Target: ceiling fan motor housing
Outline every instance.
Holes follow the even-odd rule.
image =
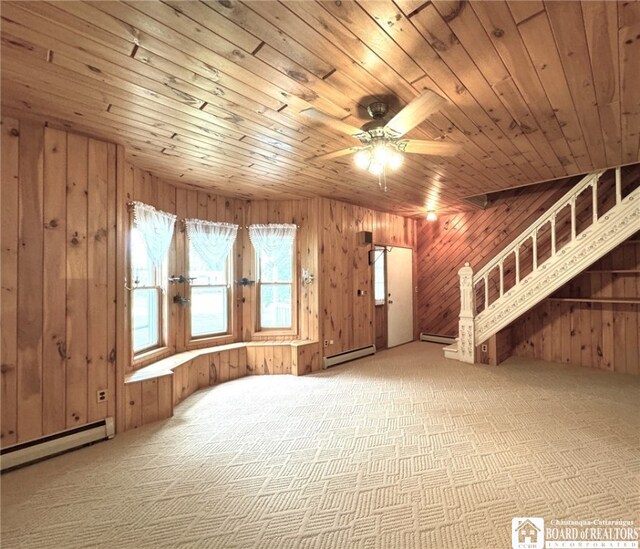
[[[368,106],[367,111],[371,117],[375,120],[383,118],[387,114],[388,110],[388,105],[384,102],[373,102]]]

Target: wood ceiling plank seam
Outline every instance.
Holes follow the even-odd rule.
[[[95,2],[82,2],[78,1],[70,2],[67,0],[47,0],[47,3],[67,13],[84,21],[95,25],[107,32],[133,44],[137,46],[138,40],[134,28],[108,15],[94,6]]]
[[[534,69],[530,58],[518,31],[516,24],[505,2],[492,2],[490,10],[480,2],[472,1],[471,6],[484,27],[500,57],[508,70],[522,95],[532,111],[539,126],[548,140],[558,140],[564,137],[557,119]]]
[[[384,96],[389,95],[391,91],[341,50],[335,44],[328,40],[312,26],[303,12],[290,10],[296,5],[289,3],[283,4],[271,1],[251,3],[250,7],[264,19],[287,29],[288,34],[297,42],[310,51],[322,58],[331,59],[331,63],[338,70],[324,79],[329,80],[339,72],[351,79],[355,85],[361,87],[362,91],[374,96]]]
[[[424,71],[415,61],[410,53],[403,49],[385,33],[357,2],[336,2],[320,1],[319,4],[337,20],[341,22],[346,28],[352,31],[357,38],[397,73],[399,77],[410,83],[424,77]]]
[[[533,133],[540,129],[538,123],[531,117],[525,116],[523,120],[514,120],[508,110],[500,100],[449,25],[445,23],[433,4],[419,12],[411,21],[453,73],[459,75],[463,86],[483,108],[491,120],[507,139],[511,140],[521,153],[530,155],[529,160],[537,170],[541,179],[547,179],[555,173],[554,168],[560,168],[561,174],[566,174],[555,154],[539,142],[532,142]]]
[[[596,168],[606,166],[606,155],[602,135],[603,135],[597,106],[590,60],[586,35],[580,3],[568,3],[560,8],[560,4],[552,3],[546,4],[546,10],[564,71],[565,76],[583,131],[591,156]]]
[[[620,113],[619,72],[618,20],[618,2],[597,1],[587,2],[582,0],[582,10],[594,81],[596,98],[603,132],[606,158],[609,166],[620,165],[622,161]]]
[[[221,108],[232,108],[236,106],[242,107],[258,114],[265,108],[277,110],[286,104],[257,91],[250,97],[226,86],[218,81],[212,80],[193,71],[140,47],[130,59],[134,60],[152,69],[145,74],[150,77],[163,73],[175,80],[172,84],[182,81],[183,85],[192,86],[207,93],[205,98],[209,103],[217,105]],[[215,96],[231,101],[228,105],[223,101],[219,103]],[[131,63],[122,63],[123,67],[134,65]]]
[[[266,105],[276,109],[284,105],[283,100],[284,92],[272,86],[267,82],[259,82],[272,91],[271,95],[267,95],[257,88],[247,85],[245,81],[251,81],[255,84],[256,78],[247,73],[244,80],[239,80],[214,68],[210,65],[202,61],[151,36],[137,31],[140,41],[145,42],[147,51],[164,59],[175,59],[179,65],[187,67],[195,73],[207,79],[222,83],[225,87],[235,90],[245,97],[250,96],[256,98],[268,97],[277,103],[270,105],[267,99],[262,99]],[[223,60],[227,65],[239,68],[216,54],[212,54]],[[131,27],[127,23],[121,22],[123,26]],[[201,54],[207,53],[203,47]],[[225,82],[229,78],[232,82]],[[114,18],[114,21],[120,21]]]
[[[192,118],[199,129],[209,135],[212,131],[202,127],[202,124],[212,122],[203,114],[198,118],[173,109],[154,110],[142,106],[142,101],[138,99],[136,103],[126,100],[131,98],[125,92],[111,86],[99,85],[91,79],[76,74],[69,71],[69,75],[78,84],[78,80],[83,79],[82,92],[87,95],[97,93],[105,96],[110,103],[115,104],[126,103],[126,108],[139,110],[143,109],[142,115],[165,117],[168,110],[174,115],[169,118],[180,121],[175,115]],[[68,87],[56,84],[55,79],[60,77],[60,69],[55,73],[47,73],[52,68],[48,62],[37,66],[37,74],[31,74],[28,60],[20,62],[24,64],[17,67],[15,71],[11,68],[12,57],[16,57],[14,52],[11,57],[5,56],[3,66],[3,70],[7,73],[11,73],[14,78],[19,77],[18,72],[22,75],[27,75],[31,83],[35,85],[34,80],[40,78],[37,84],[43,87],[50,86],[54,89],[65,89],[68,93]],[[235,139],[241,138],[246,133],[233,130],[227,127],[214,126],[223,130],[223,134],[214,133],[213,135]],[[202,111],[195,110],[192,112],[200,114]],[[119,99],[124,96],[128,99]],[[89,81],[93,87],[89,86]]]
[[[197,44],[206,50],[205,59],[214,53],[236,66],[247,70],[252,76],[249,82],[255,81],[256,76],[274,84],[284,91],[287,97],[291,96],[296,97],[306,105],[320,108],[332,115],[342,117],[349,115],[343,109],[324,99],[296,81],[280,73],[252,55],[251,51],[245,51],[218,35],[194,22],[191,26],[185,23],[184,19],[177,19],[165,10],[151,10],[148,15],[139,10],[145,3],[135,3],[131,5],[118,4],[109,4],[109,12],[140,30],[176,47],[186,53],[193,51],[193,45]],[[290,103],[293,99],[286,99],[285,103]]]
[[[92,22],[81,19],[68,12],[62,10],[55,6],[45,2],[3,2],[3,11],[6,6],[15,5],[27,10],[47,21],[54,22],[59,26],[90,41],[105,47],[115,50],[124,55],[129,55],[135,45],[132,39],[121,38],[121,37],[104,30]],[[60,34],[64,34],[63,30]]]
[[[219,82],[245,96],[250,96],[263,101],[268,105],[266,100],[262,99],[265,95],[262,90],[266,89],[270,91],[272,99],[283,105],[282,100],[292,100],[288,95],[268,82],[257,78],[238,66],[212,52],[206,52],[203,47],[199,57],[206,59],[212,57],[227,68],[233,67],[236,72],[242,71],[242,79],[235,78],[215,68],[209,64],[182,51],[172,47],[150,35],[141,32],[130,25],[115,18],[90,6],[82,6],[88,13],[83,13],[83,17],[95,17],[99,14],[115,22],[136,36],[136,42],[145,44],[145,49],[163,58],[171,58],[181,65],[206,78]],[[255,87],[257,80],[260,85],[260,90]],[[78,1],[67,4],[79,5]],[[268,117],[270,113],[263,113]],[[287,119],[280,119],[281,123]],[[251,81],[251,85],[246,84]]]
[[[66,108],[68,112],[73,112],[78,116],[82,116],[84,120],[111,125],[109,122],[113,122],[113,128],[128,129],[128,131],[139,134],[141,138],[148,137],[161,137],[167,139],[171,139],[171,133],[157,128],[145,132],[138,127],[127,124],[127,119],[119,116],[97,116],[92,114],[96,109],[94,104],[77,101],[82,98],[77,94],[74,100],[65,101],[65,98],[52,93],[49,91],[45,91],[34,93],[33,90],[27,90],[22,85],[19,89],[22,93],[14,95],[21,99],[13,99],[10,97],[4,102],[14,101],[16,104],[25,103],[41,104],[43,109],[48,105],[52,98],[56,98],[56,104],[55,109]],[[98,110],[106,113],[106,107],[102,104]],[[3,94],[5,89],[4,86],[9,84],[3,84]]]
[[[17,109],[21,109],[25,112],[39,113],[45,120],[47,112],[56,117],[61,117],[68,116],[69,128],[72,124],[71,121],[75,120],[84,122],[83,126],[90,129],[92,123],[98,128],[107,129],[112,135],[124,136],[137,135],[140,140],[146,139],[148,140],[156,138],[161,139],[161,136],[146,134],[141,136],[136,133],[136,128],[129,130],[121,125],[112,125],[103,119],[79,112],[78,108],[48,107],[47,101],[42,101],[43,106],[37,103],[30,103],[24,100],[4,99],[3,106],[12,106]]]
[[[83,94],[77,93],[73,101],[66,101],[66,97],[55,94],[51,88],[47,89],[39,98],[45,105],[52,96],[57,98],[58,104],[67,105],[72,110],[74,106],[77,107],[94,108],[98,106],[98,111],[105,111],[105,104],[93,104],[83,101]],[[148,124],[142,116],[140,123],[149,126],[150,135],[158,134],[160,136],[167,138],[171,138],[175,130],[184,131],[179,128],[174,128],[163,130],[156,125]],[[127,127],[131,117],[127,117],[124,113],[120,116],[117,109],[112,109],[102,117],[106,120],[113,119],[123,127]],[[202,141],[202,143],[208,146],[220,146],[220,141]],[[243,148],[241,142],[236,142],[231,147],[232,152],[236,148]],[[140,127],[131,127],[137,134]],[[88,117],[84,116],[88,119],[94,119],[94,117]],[[29,97],[27,93],[24,97]],[[161,134],[164,130],[165,135]]]
[[[458,41],[494,90],[517,125],[521,128],[525,138],[529,140],[535,151],[537,157],[552,169],[553,176],[557,177],[570,172],[572,166],[569,158],[567,145],[559,142],[558,153],[551,147],[549,141],[538,133],[539,127],[535,118],[513,81],[507,69],[498,54],[481,23],[473,10],[469,9],[468,4],[461,4],[452,0],[437,0],[433,5]],[[542,179],[549,179],[549,173],[541,173]],[[529,158],[523,147],[519,147],[525,156]],[[535,162],[535,157],[529,160]]]
[[[640,138],[640,73],[637,69],[637,61],[640,57],[640,10],[640,5],[636,2],[627,2],[619,4],[618,17],[620,64],[619,70],[620,76],[621,114],[622,156],[622,163],[627,164],[637,161],[638,156],[636,156]]]
[[[376,53],[371,50],[349,29],[327,11],[319,4],[312,2],[287,3],[287,7],[310,24],[313,23],[314,28],[327,40],[341,45],[341,49],[355,62],[373,76],[402,101],[406,103],[410,102],[416,95],[415,91],[407,81],[398,77],[397,73],[382,60]],[[262,6],[261,2],[256,4]]]
[[[269,45],[265,45],[256,55],[257,58],[263,61],[284,75],[303,83],[311,90],[321,96],[329,98],[333,102],[343,108],[347,115],[341,118],[349,118],[351,113],[358,111],[358,102],[339,92],[327,81],[317,77],[303,66],[299,65],[280,52],[276,50]]]
[[[6,32],[6,28],[3,28],[0,35],[2,47],[7,50],[14,50],[28,52],[30,55],[43,61],[47,61],[49,57],[50,53],[49,49],[40,45],[35,44],[26,40],[22,37],[12,35]],[[5,26],[5,22],[3,22],[3,26]]]
[[[222,41],[226,42],[224,47],[238,48],[248,53],[253,51],[260,45],[261,40],[234,23],[227,20],[214,11],[209,12],[206,17],[201,16],[189,17],[200,10],[198,6],[205,7],[195,2],[184,3],[179,9],[169,2],[155,1],[157,2],[125,2],[130,6],[144,14],[149,18],[159,21],[183,35],[201,38],[204,46],[208,41],[214,42],[216,36]]]
[[[418,40],[415,36],[412,37],[411,32],[416,33],[415,29],[408,21],[404,21],[400,14],[397,10],[393,10],[392,5],[378,2],[370,2],[363,5],[363,6],[382,28],[389,33],[391,37],[398,38],[404,45],[409,39],[409,44],[405,46],[405,49],[414,48]],[[526,151],[530,151],[533,148],[527,143],[523,151],[521,146],[520,149],[525,155],[521,163],[522,165],[536,164],[536,158],[526,158]],[[540,174],[539,168],[536,177],[542,178],[545,174],[543,170]],[[512,128],[503,126],[502,130],[508,133]],[[538,165],[542,164],[538,154]],[[429,9],[428,5],[420,14]],[[450,35],[455,36],[449,28]],[[445,44],[440,40],[441,44]]]
[[[182,74],[183,78],[182,84],[182,88],[178,87],[176,89],[194,96],[199,95],[211,105],[216,105],[224,110],[230,108],[241,107],[237,109],[240,114],[246,116],[247,114],[252,115],[254,111],[257,112],[264,109],[262,105],[255,103],[242,106],[240,102],[245,100],[243,96],[238,96],[232,95],[231,104],[227,104],[225,100],[217,103],[218,94],[209,94],[203,86],[192,87],[188,84],[187,79],[194,81],[195,79],[187,74]],[[170,72],[164,72],[165,76],[162,76],[163,71],[153,68],[145,72],[138,67],[138,71],[150,78],[156,77],[156,81],[165,86],[178,86],[181,82]],[[130,58],[126,57],[126,61],[121,66],[125,67],[130,66],[134,70],[133,65],[129,62]],[[175,72],[180,73],[180,68],[176,66]],[[230,111],[228,115],[224,114],[221,116],[234,116]],[[290,133],[296,135],[295,131]],[[226,95],[222,93],[219,95]],[[139,52],[144,50],[140,49]]]
[[[417,61],[429,75],[433,73],[433,78],[427,76],[420,81],[412,83],[416,89],[424,87],[434,90],[444,97],[449,97],[450,103],[441,111],[471,140],[477,138],[482,122],[469,119],[455,99],[464,88],[457,78],[443,63],[435,51],[413,25],[398,11],[391,4],[376,2],[365,3],[370,14],[382,28],[388,34],[406,50],[421,48],[421,56]],[[514,175],[522,169],[532,171],[531,166],[525,158],[519,158],[519,167],[510,174]],[[502,163],[508,167],[510,163],[515,166],[514,160],[515,151],[507,151]],[[450,81],[452,85],[446,90],[440,88],[434,81],[441,83]],[[528,180],[538,176],[537,172],[530,172]],[[455,116],[450,112],[456,108],[461,115]],[[426,87],[423,82],[430,82]]]
[[[510,144],[505,146],[505,142],[498,140],[479,129],[478,125],[486,125],[488,117],[486,112],[482,111],[478,120],[474,120],[481,109],[474,99],[466,93],[458,94],[454,89],[449,92],[442,92],[443,96],[448,97],[456,109],[451,109],[446,106],[441,113],[458,126],[464,128],[468,119],[476,131],[472,135],[470,130],[461,130],[487,154],[492,156],[503,166],[509,177],[513,177],[520,181],[530,181],[539,175],[522,155],[516,154],[517,149]],[[424,86],[424,89],[429,89],[433,86],[431,78],[427,76],[424,80],[426,84],[417,83],[416,87]],[[460,116],[456,115],[459,111]]]
[[[520,0],[516,2],[509,2],[508,6],[515,22],[519,24],[544,10],[544,6],[542,0]]]
[[[304,67],[311,73],[321,79],[335,69],[328,60],[322,59],[299,43],[283,31],[245,5],[239,2],[231,2],[225,3],[205,1],[202,3],[210,10],[216,12],[228,20],[247,30],[274,49],[287,56],[297,64]],[[168,2],[172,5],[177,4],[181,6],[181,2]]]
[[[73,51],[70,52],[73,53]]]
[[[585,173],[593,169],[594,164],[589,152],[570,92],[564,74],[559,54],[556,48],[551,28],[546,12],[542,12],[519,24],[518,29],[545,92],[560,124],[571,150],[579,172]]]
[[[434,113],[428,121],[437,128],[440,128],[442,132],[453,134],[456,142],[464,142],[464,146],[462,152],[457,156],[462,160],[466,159],[466,162],[470,165],[476,167],[476,171],[480,179],[486,179],[486,182],[491,183],[491,179],[486,177],[483,173],[483,169],[496,170],[496,178],[501,181],[506,181],[505,177],[502,173],[502,168],[492,156],[481,149],[473,140],[469,139],[442,113]]]

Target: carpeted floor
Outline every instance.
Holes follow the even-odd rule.
[[[640,378],[516,358],[497,368],[466,365],[444,360],[440,346],[416,342],[309,377],[280,376],[246,378],[198,392],[178,407],[174,418],[120,435],[115,439],[6,474],[2,478],[2,547],[103,548],[183,547],[250,548],[379,548],[482,549],[511,547],[511,517],[533,516],[548,519],[630,519],[640,523]]]

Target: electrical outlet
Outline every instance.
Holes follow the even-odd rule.
[[[324,347],[328,347],[329,343],[329,341],[328,340],[324,340]]]
[[[105,390],[98,390],[97,393],[97,401],[98,403],[105,402],[107,399],[107,391]]]
[[[486,344],[483,344],[481,347],[482,352],[487,352],[488,349]]]

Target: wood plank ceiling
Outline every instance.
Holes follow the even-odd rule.
[[[169,181],[200,186],[222,194],[247,198],[298,198],[320,195],[405,215],[419,215],[428,209],[456,210],[463,197],[639,161],[640,157],[640,2],[580,1],[368,1],[168,1],[160,2],[2,2],[2,106],[5,115],[45,119],[49,123],[123,143],[133,163]],[[454,157],[408,155],[402,168],[388,177],[388,193],[381,192],[376,178],[356,169],[351,156],[317,163],[306,158],[359,143],[299,114],[310,107],[359,127],[369,119],[364,108],[374,99],[387,99],[394,114],[426,88],[446,97],[448,103],[408,135],[415,138],[460,142],[462,151]]]

